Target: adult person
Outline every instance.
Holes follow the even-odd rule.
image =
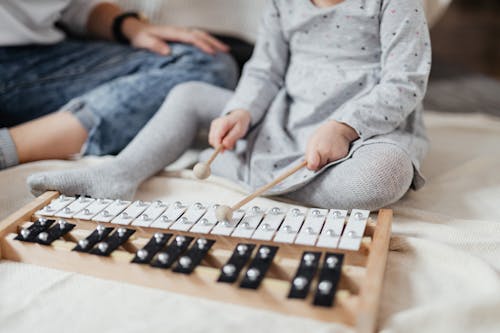
[[[236,67],[231,57],[227,54],[228,46],[202,30],[150,24],[136,12],[124,12],[116,4],[95,0],[5,0],[0,3],[0,169],[27,162],[45,159],[65,159],[78,154],[105,155],[119,152],[155,113],[171,89],[180,82],[201,81],[232,89],[236,80]]]

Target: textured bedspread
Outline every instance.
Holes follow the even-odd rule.
[[[385,279],[379,322],[380,329],[385,332],[500,332],[500,120],[478,115],[447,115],[427,113],[426,119],[432,142],[432,149],[423,167],[429,184],[421,191],[408,194],[402,201],[392,207],[396,212]],[[0,332],[135,332],[139,331],[214,332],[236,331],[241,332],[343,332],[348,330],[342,327],[199,299],[30,265],[0,261]],[[137,196],[142,199],[162,198],[166,200],[203,201],[207,199],[231,203],[242,193],[217,178],[204,183],[189,179],[189,171],[159,175],[142,186]],[[87,163],[98,163],[99,159],[92,158],[76,162],[49,161],[31,164],[0,172],[0,216],[4,217],[32,199],[24,183],[25,175],[38,170],[71,167]],[[268,199],[259,199],[258,205],[269,206]]]

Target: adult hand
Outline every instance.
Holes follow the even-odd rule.
[[[123,22],[123,32],[130,41],[132,46],[149,50],[163,55],[167,55],[171,52],[167,42],[179,42],[193,45],[205,52],[209,54],[214,54],[218,52],[226,52],[230,49],[228,46],[206,32],[200,29],[188,28],[165,25],[153,25],[130,17]]]

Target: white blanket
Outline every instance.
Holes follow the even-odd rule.
[[[429,182],[421,191],[409,193],[402,201],[394,205],[395,218],[378,325],[385,332],[500,332],[500,152],[500,120],[478,115],[446,115],[427,113],[426,120],[432,142],[432,149],[423,168]],[[221,332],[231,331],[246,332],[266,331],[271,332],[346,332],[345,328],[335,325],[292,317],[140,287],[24,264],[0,261],[0,332],[135,332],[140,331]],[[182,172],[169,177],[163,174],[151,179],[140,188],[138,197],[144,199],[162,198],[166,200],[234,202],[242,194],[234,187],[216,178],[204,183],[180,177],[190,172]],[[72,167],[88,163],[96,163],[99,159],[90,158],[77,162],[49,161],[24,165],[0,173],[0,218],[32,200],[24,183],[26,175],[39,170]],[[267,199],[258,199],[257,204],[268,207],[272,204]]]

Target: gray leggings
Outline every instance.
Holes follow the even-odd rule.
[[[283,196],[310,206],[343,209],[359,208],[371,210],[375,210],[393,203],[400,199],[409,190],[414,174],[413,165],[408,155],[401,149],[395,145],[384,143],[375,143],[360,147],[349,159],[327,170],[310,183],[295,191]],[[209,85],[204,83],[191,82],[177,86],[170,94],[164,106],[160,112],[169,112],[183,115],[184,120],[182,124],[192,123],[187,132],[193,133],[194,125],[207,128],[212,120],[217,117],[232,94],[231,91]],[[231,171],[225,168],[223,176],[234,181],[238,181],[236,170]],[[214,162],[214,170],[219,169],[216,164],[224,164],[224,154]],[[225,158],[232,158],[227,153]]]
[[[33,193],[40,194],[47,190],[56,190],[67,195],[84,194],[99,198],[131,198],[138,187],[142,182],[173,162],[190,147],[201,128],[208,128],[212,120],[217,117],[233,92],[203,83],[189,82],[178,86],[172,90],[160,109],[123,151],[116,157],[98,165],[86,168],[36,174],[29,177],[28,182]],[[383,207],[400,199],[409,189],[413,176],[413,167],[408,155],[394,145],[377,143],[363,146],[354,152],[350,158],[326,170],[309,184],[284,196],[304,204],[317,207],[345,209],[357,208],[373,210]],[[212,166],[212,172],[235,181],[239,181],[237,165],[242,165],[235,154],[226,153],[216,158]]]

